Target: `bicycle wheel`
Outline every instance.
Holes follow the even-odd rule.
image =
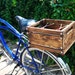
[[[32,71],[25,69],[26,73],[26,75],[66,75],[64,70],[61,64],[58,62],[56,57],[51,53],[47,51],[45,51],[35,48],[29,48],[29,50],[34,59],[34,60],[36,63],[38,67],[38,69],[40,72],[40,74],[37,74]],[[34,64],[30,63],[32,62],[32,59],[27,50],[25,50],[22,52],[21,59],[22,64],[31,68],[34,70],[35,70],[35,68]]]

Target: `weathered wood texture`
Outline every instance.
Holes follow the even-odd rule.
[[[75,41],[75,21],[61,20],[46,19],[42,19],[44,20],[41,20],[37,22],[33,25],[29,27],[28,28],[28,34],[29,40],[31,44],[31,47],[35,47],[39,48],[43,50],[47,50],[51,52],[62,54],[64,55],[72,45]]]
[[[3,55],[0,60],[0,75],[11,75],[11,72],[12,74],[13,75],[25,75],[25,71],[21,68],[19,66],[16,68],[15,69],[13,73],[12,73],[13,70],[16,65],[13,61],[8,60],[8,58],[7,57]]]

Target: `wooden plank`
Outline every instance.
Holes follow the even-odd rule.
[[[45,22],[45,24],[49,22],[50,23],[63,24],[68,24],[72,22],[69,20],[65,20],[53,19],[43,19],[37,22],[30,26],[33,27],[34,27],[38,25],[39,24],[44,24]]]
[[[63,47],[65,50],[68,46],[69,48],[69,46],[74,40],[75,39],[73,29],[72,29],[67,33],[66,34],[63,38]]]
[[[63,43],[63,47],[64,49],[63,48],[64,52],[63,50],[64,54],[65,54],[74,43],[75,42],[74,31],[73,29],[71,30],[64,36],[63,41],[64,41]]]
[[[43,22],[45,20],[47,22],[59,24],[68,24],[72,22],[69,20],[65,20],[53,19],[43,19]]]
[[[12,74],[13,75],[24,75],[25,73],[25,71],[21,68],[18,66],[14,71]]]
[[[62,30],[60,30],[64,33],[68,32],[71,27],[73,30],[73,26],[75,23],[75,21],[73,21],[68,25]]]
[[[3,55],[0,60],[0,75],[7,75],[12,73],[12,71],[14,68],[16,64],[17,63],[12,62],[14,61],[10,61],[7,59],[8,58]],[[15,69],[12,75],[15,75],[17,72],[17,75],[24,75],[25,73],[26,72],[19,67]],[[20,70],[19,71],[19,69],[20,69]]]
[[[29,39],[31,44],[37,44],[35,45],[41,44],[39,45],[47,46],[51,48],[57,49],[61,49],[62,45],[62,38],[59,36],[55,36],[51,35],[51,36],[40,34],[42,35],[38,34],[32,34],[34,33],[30,34],[30,35]],[[58,44],[58,42],[59,42],[59,43]]]
[[[0,59],[0,75],[8,75],[12,73],[12,71],[14,68],[16,64],[17,63],[15,63],[12,61],[11,61],[4,55],[2,50],[3,50],[0,46],[0,49],[2,53],[2,55]],[[16,75],[15,74],[18,75],[24,75],[25,73],[26,72],[19,67],[15,69],[12,75]],[[19,71],[19,69],[20,69],[20,70]],[[16,74],[16,73],[17,73],[18,74]]]
[[[8,66],[6,62],[7,61],[4,61],[0,63],[0,71],[4,69],[4,68]]]
[[[0,63],[7,60],[8,59],[4,56],[1,56]]]
[[[62,32],[59,30],[46,29],[41,28],[29,27],[28,28],[28,32],[38,33],[43,34],[50,34],[61,35]]]
[[[20,69],[17,75],[25,75],[25,71],[22,69]]]
[[[63,55],[68,51],[71,46],[75,43],[75,40],[73,40],[71,44],[70,43],[66,49],[63,49]]]
[[[0,75],[7,75],[12,73],[12,75],[16,75],[14,74],[19,75],[24,75],[25,73],[26,72],[19,67],[15,69],[13,73],[12,72],[16,64],[15,63],[7,64],[7,62],[3,62],[1,63],[0,64],[0,69],[1,67],[0,71]]]
[[[73,25],[74,29],[74,38],[75,36],[75,24]]]
[[[38,45],[34,44],[30,44],[30,47],[35,48],[41,49],[42,50],[49,51],[53,53],[57,53],[55,54],[59,53],[58,54],[64,55],[64,54],[63,50],[58,49],[60,50],[57,49],[55,50],[56,49],[52,49],[48,47]]]
[[[12,64],[11,64],[7,66],[1,70],[0,71],[0,75],[1,75],[9,74],[10,71],[12,71],[15,65],[14,63]],[[4,66],[4,63],[3,64]]]

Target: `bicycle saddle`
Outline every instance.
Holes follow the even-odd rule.
[[[33,19],[27,19],[20,16],[17,16],[15,17],[18,22],[19,23],[21,32],[22,32],[26,31],[26,27],[31,25],[31,24],[35,23],[35,20]]]

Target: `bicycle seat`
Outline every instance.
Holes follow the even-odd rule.
[[[22,32],[26,31],[26,27],[31,25],[31,24],[35,23],[35,20],[33,19],[27,19],[20,16],[17,16],[15,17],[18,22],[19,23],[21,32]]]

